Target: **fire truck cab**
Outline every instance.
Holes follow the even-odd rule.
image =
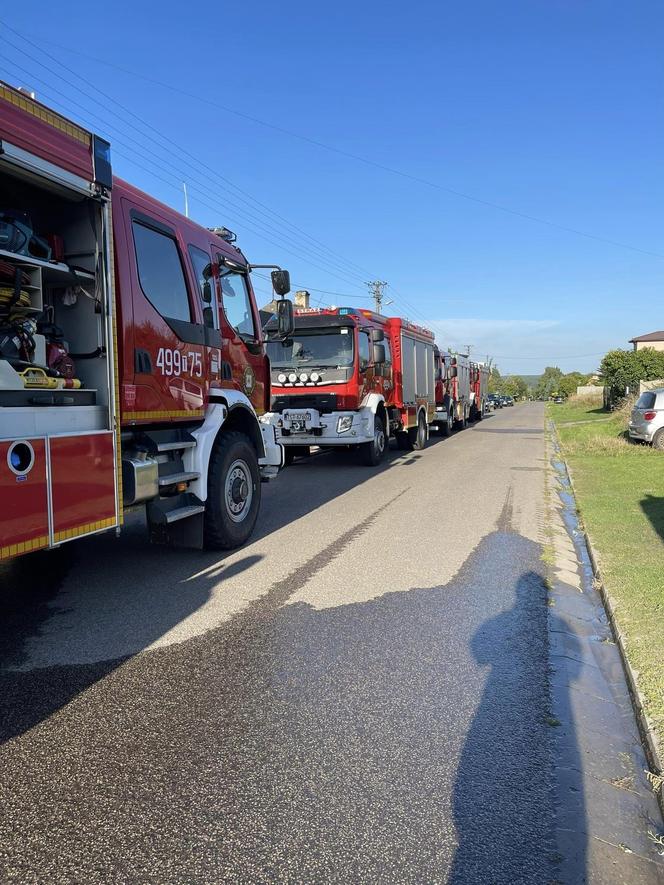
[[[266,417],[276,426],[279,440],[285,446],[287,460],[309,451],[311,446],[340,446],[360,449],[364,463],[375,466],[382,459],[390,438],[394,437],[401,448],[421,448],[426,444],[429,420],[433,413],[433,337],[431,333],[397,318],[384,317],[371,311],[342,307],[296,310],[294,334],[281,341],[268,340],[273,395],[271,415]]]

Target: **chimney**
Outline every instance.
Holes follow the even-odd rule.
[[[301,290],[294,293],[294,306],[297,308],[309,308],[310,297],[310,293],[305,290]]]

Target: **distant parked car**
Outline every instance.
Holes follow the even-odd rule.
[[[497,394],[488,394],[487,401],[489,406],[495,410],[503,407],[502,401],[501,397]]]
[[[503,405],[509,407],[513,407],[514,405],[514,399],[512,396],[506,395],[502,397]]]
[[[565,401],[563,397],[562,397],[559,396],[554,398],[554,404],[564,404]]]
[[[664,388],[657,388],[641,394],[632,411],[628,427],[628,432],[631,439],[638,440],[652,444],[654,448],[664,450]]]

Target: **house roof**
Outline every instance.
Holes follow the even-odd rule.
[[[642,335],[629,340],[629,343],[643,342],[650,341],[664,341],[664,331],[657,331]]]

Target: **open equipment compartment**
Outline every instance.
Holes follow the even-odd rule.
[[[0,495],[5,506],[0,514],[0,560],[118,526],[121,520],[118,468],[119,419],[116,409],[116,378],[110,201],[112,184],[109,145],[21,93],[0,82]]]
[[[0,270],[0,408],[37,407],[48,411],[49,420],[39,422],[47,432],[70,429],[70,421],[58,412],[72,408],[88,410],[73,423],[80,429],[109,429],[110,384],[108,328],[105,299],[103,242],[104,208],[102,202],[46,179],[37,183],[32,175],[0,166],[0,248]]]

